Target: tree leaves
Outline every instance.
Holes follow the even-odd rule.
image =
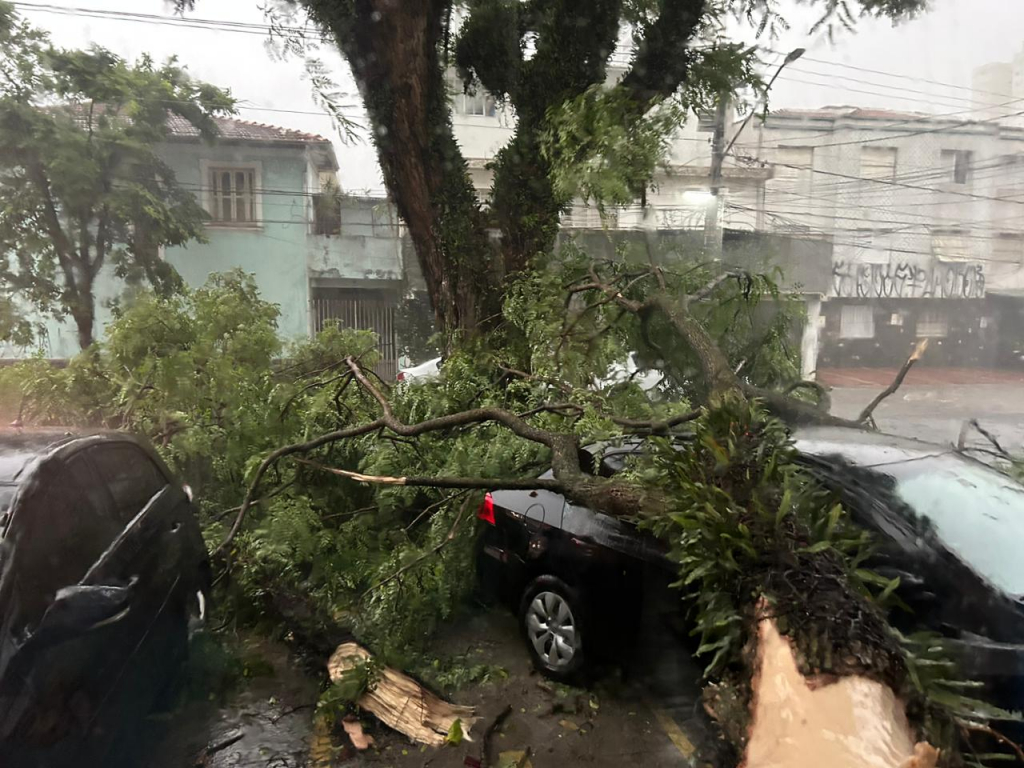
[[[227,92],[193,79],[173,59],[158,67],[145,55],[134,65],[99,47],[81,51],[54,48],[44,35],[19,22],[7,4],[0,5],[0,176],[0,285],[40,313],[58,316],[70,314],[78,325],[80,342],[87,344],[92,340],[95,311],[94,283],[102,267],[112,263],[114,276],[136,283],[149,283],[165,293],[180,287],[182,281],[159,255],[160,245],[179,245],[202,237],[205,214],[193,195],[181,187],[158,153],[171,114],[185,119],[207,140],[216,136],[215,116],[234,111],[234,101]]]

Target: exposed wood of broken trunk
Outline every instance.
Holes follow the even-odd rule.
[[[472,708],[448,703],[402,672],[385,666],[380,672],[378,679],[372,680],[367,690],[356,702],[359,707],[378,718],[385,724],[417,742],[431,746],[443,745],[455,722],[459,720],[464,739],[471,742],[470,731],[477,719]],[[355,643],[345,643],[337,647],[327,664],[331,682],[339,682],[348,671],[371,660],[371,654],[364,648]]]

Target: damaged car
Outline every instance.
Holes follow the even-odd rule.
[[[841,499],[854,522],[873,533],[877,549],[867,566],[883,577],[900,579],[897,594],[910,611],[895,608],[892,620],[899,629],[926,628],[940,634],[959,660],[962,677],[984,684],[990,701],[1008,710],[1024,710],[1024,516],[1024,487],[1000,472],[944,446],[840,427],[798,429],[794,436],[800,462],[812,476]],[[660,570],[667,580],[678,572],[663,543],[626,522],[573,504],[557,493],[538,491],[496,491],[487,495],[477,515],[485,522],[477,558],[482,579],[494,586],[517,608],[523,637],[537,669],[550,676],[566,680],[579,673],[609,631],[631,624],[644,595],[645,574]],[[630,457],[644,450],[642,441],[589,447],[599,475],[609,477],[625,468]]]
[[[118,733],[131,733],[125,725],[146,712],[173,681],[187,650],[188,632],[203,620],[210,577],[209,560],[191,502],[191,490],[178,482],[148,444],[120,432],[74,434],[64,430],[10,429],[0,433],[0,751],[7,756],[4,765],[97,764]]]

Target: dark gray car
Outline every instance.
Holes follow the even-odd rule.
[[[913,610],[913,615],[894,613],[893,620],[909,628],[924,625],[943,634],[959,654],[964,676],[986,684],[990,700],[1012,710],[1024,709],[1024,487],[995,470],[943,446],[852,429],[812,427],[795,433],[800,460],[819,481],[839,495],[855,522],[875,533],[879,552],[868,566],[885,575],[900,577],[899,595]],[[484,582],[496,585],[518,610],[522,631],[536,666],[547,675],[564,678],[577,673],[607,629],[629,627],[642,599],[645,574],[660,569],[670,578],[675,568],[665,557],[662,543],[625,522],[572,504],[557,494],[539,490],[493,492],[479,512],[485,521],[478,562]],[[625,445],[588,448],[601,458],[597,471],[608,477],[623,468],[628,458],[644,448],[635,440]]]
[[[188,493],[148,445],[122,433],[73,434],[63,430],[0,431],[0,751],[5,755],[4,766],[80,764],[85,756],[99,760],[118,730],[131,730],[132,719],[143,713],[176,672],[185,651],[190,617],[203,618],[210,565]]]

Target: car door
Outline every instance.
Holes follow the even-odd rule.
[[[84,579],[85,584],[98,584],[116,580],[137,580],[136,617],[151,622],[158,614],[178,608],[177,604],[195,585],[190,582],[195,572],[185,564],[192,554],[190,537],[191,509],[183,490],[172,484],[159,466],[136,444],[126,441],[101,442],[89,448],[87,454],[111,497],[113,509],[123,529],[114,543],[90,568]]]
[[[51,648],[40,649],[33,642],[35,632],[59,589],[77,584],[122,532],[105,487],[95,482],[95,473],[83,452],[77,452],[45,460],[21,490],[13,512],[6,540],[8,547],[0,591],[4,594],[0,623],[6,649],[0,671],[0,709],[4,715],[0,724],[0,740],[14,735],[33,743],[49,743],[88,723],[94,709],[94,682],[109,672],[109,665],[115,661],[112,639],[119,628],[115,625],[71,638]]]

